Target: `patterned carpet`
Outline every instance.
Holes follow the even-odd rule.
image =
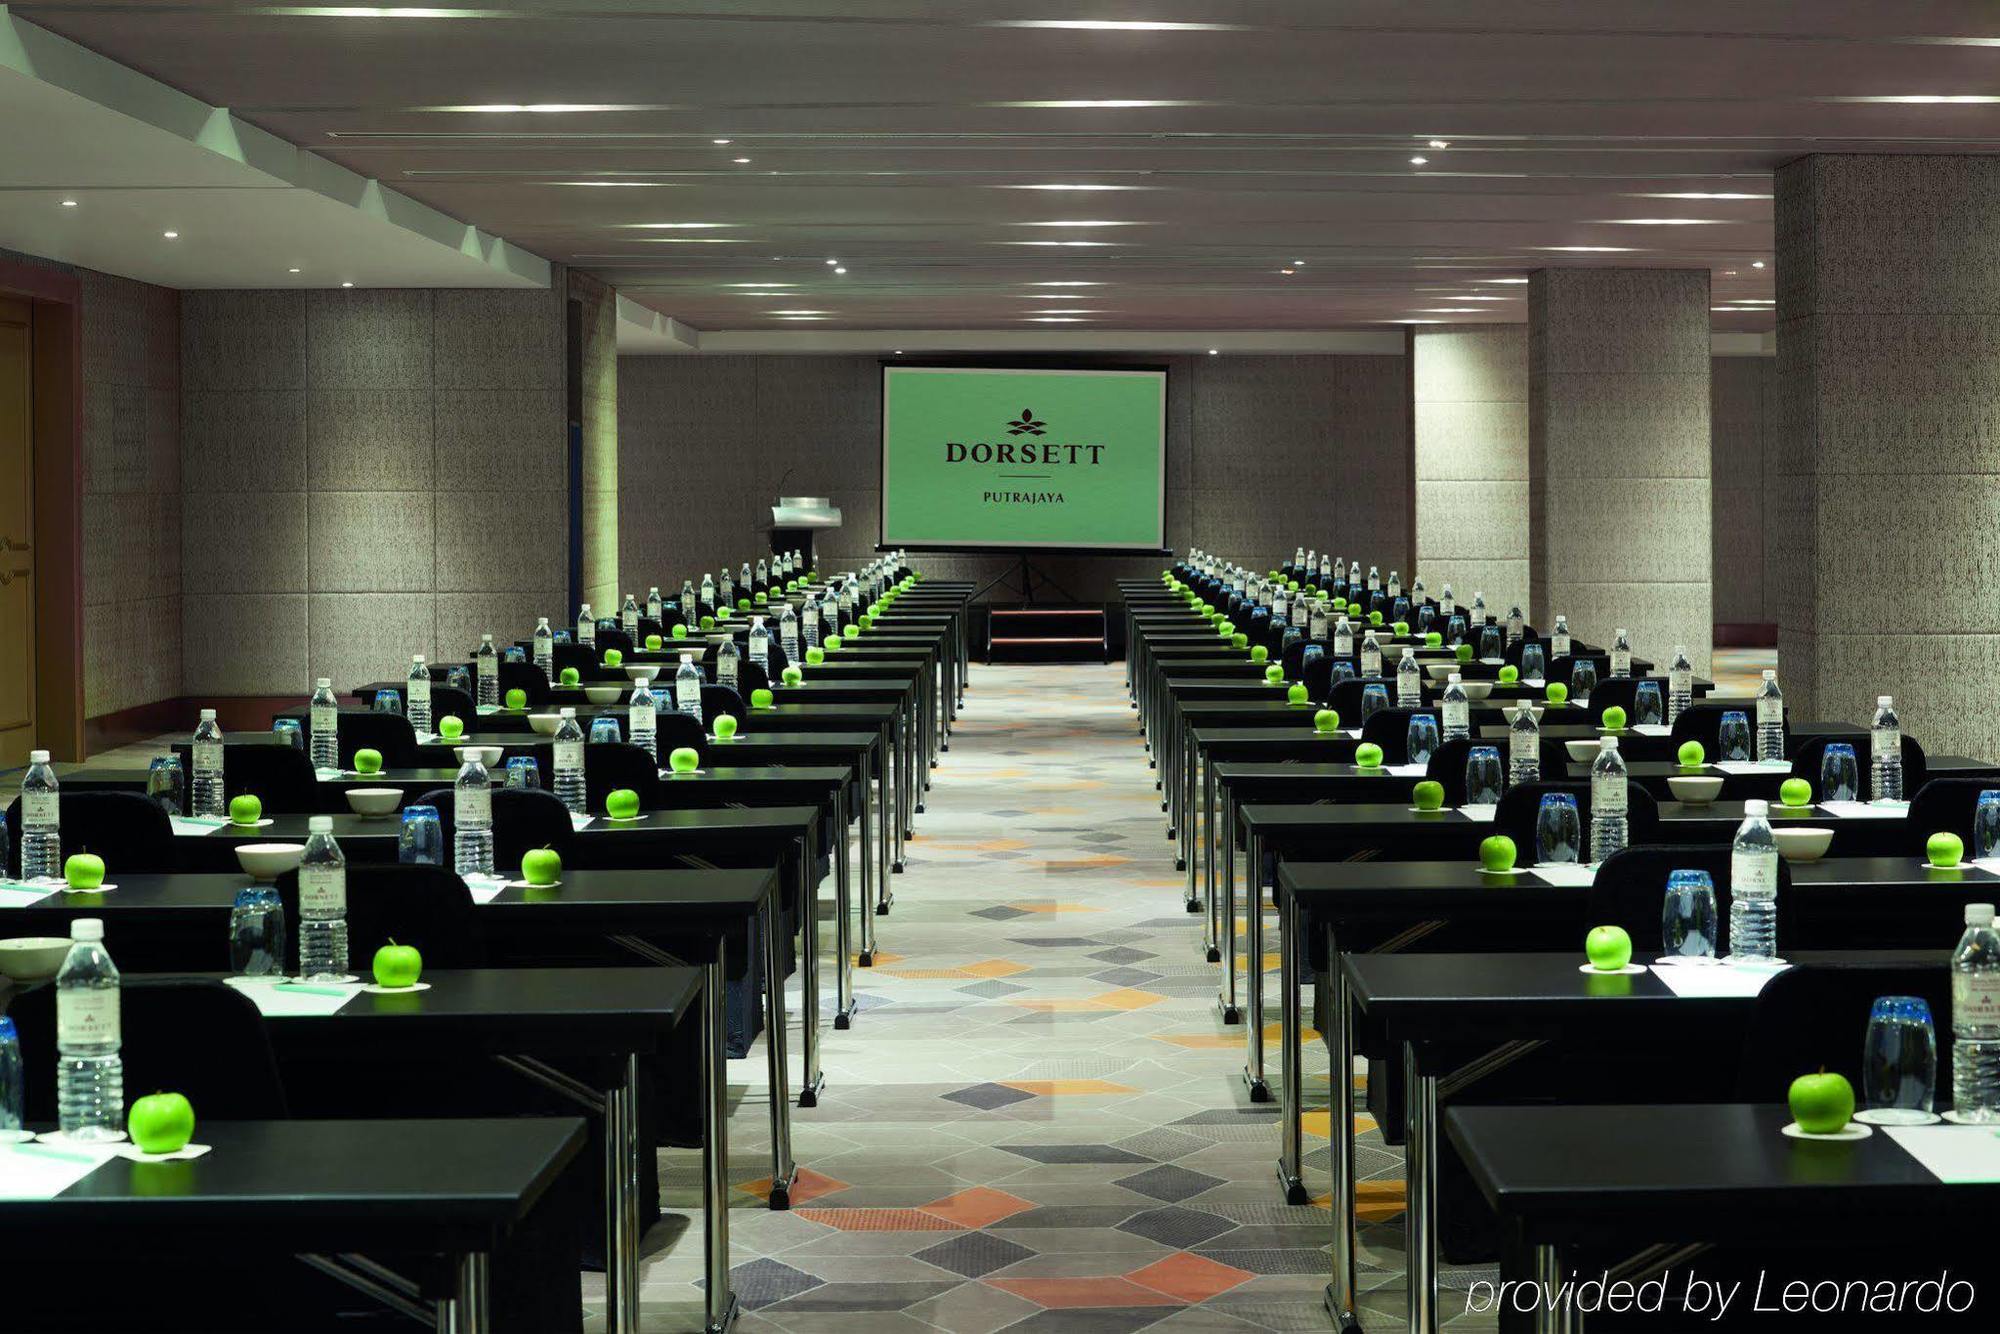
[[[1201,960],[1199,917],[1186,913],[1153,780],[1122,685],[1122,665],[975,667],[965,713],[935,781],[882,935],[882,962],[859,975],[862,1010],[852,1031],[826,1034],[827,1096],[793,1122],[804,1184],[790,1213],[770,1213],[745,1190],[732,1214],[733,1268],[746,1331],[1100,1332],[1326,1330],[1328,1211],[1282,1205],[1274,1177],[1276,1114],[1248,1103],[1240,1078],[1242,1038],[1216,1014],[1217,967]],[[1365,1321],[1378,1330],[1402,1325],[1401,1159],[1363,1118],[1361,1148]],[[647,1329],[697,1328],[699,1232],[676,1214],[652,1230],[642,1284]],[[731,1066],[733,1175],[751,1187],[765,1143],[761,1050]],[[693,1156],[662,1154],[662,1181],[672,1204],[695,1200]],[[1325,1192],[1326,1114],[1308,1114],[1308,1183]],[[1325,1106],[1326,1053],[1316,1038],[1307,1044],[1307,1104]],[[1453,1329],[1491,1326],[1447,1292],[1440,1310]]]

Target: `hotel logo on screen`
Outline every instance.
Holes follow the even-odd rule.
[[[946,463],[1100,466],[1106,445],[1101,444],[1027,440],[996,442],[944,442]],[[1008,421],[1004,429],[1011,436],[1031,435],[1039,438],[1049,432],[1049,422],[1035,418],[1032,409],[1023,409],[1020,418]]]

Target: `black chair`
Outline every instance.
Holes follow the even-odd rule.
[[[642,811],[659,808],[659,765],[655,757],[640,746],[627,742],[599,742],[585,745],[586,807],[593,814],[603,814],[605,797],[612,791],[629,788],[638,794]]]
[[[510,690],[519,689],[525,693],[527,708],[540,709],[548,703],[551,697],[550,680],[540,667],[531,662],[502,661],[499,668],[499,682],[503,702]]]
[[[614,649],[628,655],[635,651],[636,646],[631,635],[627,634],[623,629],[610,626],[601,626],[597,633],[597,655],[600,662],[606,649]]]
[[[1495,815],[1495,832],[1514,839],[1519,865],[1527,866],[1536,863],[1536,823],[1543,795],[1566,792],[1576,798],[1582,843],[1580,856],[1589,856],[1590,806],[1590,784],[1589,780],[1522,784],[1505,790]],[[1657,802],[1643,787],[1628,781],[1628,845],[1655,841],[1659,823]]]
[[[487,963],[487,951],[475,905],[463,881],[450,868],[424,865],[350,863],[347,872],[347,928],[351,972],[367,976],[375,950],[391,940],[420,949],[426,968],[452,969],[481,967]],[[298,922],[298,871],[292,870],[278,878],[277,888],[290,922]],[[496,808],[496,869],[508,873],[519,865],[519,855],[504,857],[497,846],[501,817]],[[538,792],[514,795],[547,796]]]
[[[1755,755],[1755,706],[1699,702],[1691,704],[1676,717],[1670,732],[1669,745],[1676,753],[1680,745],[1690,740],[1700,742],[1710,762],[1723,758],[1719,737],[1719,731],[1723,715],[1732,712],[1744,714],[1751,730],[1751,756]],[[1792,740],[1787,720],[1785,735],[1785,751],[1791,754]],[[1817,761],[1812,778],[1816,788],[1818,783]],[[1858,757],[1865,748],[1865,744],[1857,750]]]
[[[507,873],[518,868],[520,857],[532,848],[551,847],[558,851],[568,863],[576,835],[568,811],[550,790],[517,790],[498,786],[492,790],[493,827],[496,871]],[[455,802],[452,788],[431,789],[409,804],[432,805],[438,812],[446,858],[452,857],[455,831]]]
[[[386,768],[410,768],[416,765],[417,749],[414,731],[406,716],[401,714],[346,710],[340,713],[337,732],[338,752],[341,766],[352,769],[355,752],[365,748],[378,750]]]
[[[656,746],[661,769],[665,767],[673,750],[679,748],[694,748],[705,762],[708,743],[708,733],[704,726],[676,709],[663,709],[656,715]]]
[[[1372,743],[1382,748],[1384,764],[1403,764],[1408,762],[1408,733],[1411,717],[1421,714],[1441,723],[1440,716],[1436,709],[1413,709],[1392,707],[1377,711],[1362,727],[1360,740],[1364,744]],[[1461,765],[1461,783],[1463,778]]]
[[[1325,641],[1314,641],[1302,638],[1273,656],[1282,667],[1287,680],[1300,680],[1304,655],[1308,647],[1316,642],[1321,649],[1323,659],[1331,650],[1331,644]]]
[[[1668,693],[1668,684],[1664,678],[1652,677],[1627,677],[1629,678],[1600,679],[1591,693],[1588,706],[1588,714],[1593,723],[1601,726],[1604,711],[1614,706],[1623,709],[1629,724],[1636,720],[1636,698],[1639,681],[1648,680],[1658,683],[1662,710],[1662,722]]]
[[[752,691],[759,689],[769,689],[772,680],[755,662],[739,661],[737,690],[740,695],[747,699]]]
[[[119,873],[172,872],[181,869],[169,815],[159,803],[144,793],[124,791],[59,791],[60,846],[63,858],[87,851],[104,859],[108,878],[114,881]],[[21,802],[18,794],[6,809],[8,841],[5,862],[8,874],[20,875]]]
[[[1305,685],[1309,699],[1322,702],[1327,700],[1332,689],[1335,660],[1328,656],[1323,656],[1295,670],[1286,670],[1287,679],[1297,681]]]
[[[1394,695],[1394,682],[1382,677],[1356,677],[1332,683],[1328,692],[1327,703],[1339,714],[1343,727],[1361,726],[1363,693],[1368,685],[1381,685],[1393,701]]]
[[[1547,664],[1545,680],[1552,683],[1559,682],[1567,687],[1572,684],[1575,662],[1580,658],[1589,658],[1594,664],[1599,685],[1610,679],[1608,654],[1577,651],[1571,654],[1550,659]]]
[[[1792,755],[1792,775],[1804,778],[1813,785],[1816,800],[1822,797],[1821,770],[1826,746],[1837,743],[1852,744],[1855,750],[1860,794],[1863,799],[1873,799],[1875,795],[1869,740],[1866,736],[1851,741],[1841,738],[1818,737],[1805,741]],[[1901,738],[1903,772],[1903,792],[1907,795],[1920,791],[1927,781],[1927,769],[1923,747],[1905,732]]]
[[[1707,871],[1715,887],[1719,935],[1717,954],[1725,953],[1732,885],[1730,844],[1655,845],[1634,843],[1602,863],[1588,894],[1588,925],[1621,925],[1632,938],[1636,952],[1649,957],[1663,950],[1663,908],[1666,883],[1673,870]],[[1789,866],[1781,858],[1778,875],[1778,940],[1787,940],[1792,917]]]
[[[563,669],[573,669],[577,671],[581,680],[588,681],[603,673],[598,653],[590,647],[572,642],[552,644],[551,657],[552,666],[559,680]]]
[[[727,714],[736,718],[739,728],[747,721],[747,710],[744,703],[744,697],[738,690],[722,684],[705,683],[701,690],[704,729],[712,733],[716,718]]]
[[[168,1088],[186,1094],[202,1120],[262,1120],[288,1117],[285,1093],[262,1016],[253,1002],[220,980],[127,976],[121,981],[121,1051],[126,1089],[135,1095]],[[26,1112],[29,1120],[56,1121],[54,1010],[56,989],[51,983],[18,995],[9,1009],[19,1028],[26,1073]]]
[[[1908,815],[1902,826],[1908,853],[1924,856],[1926,839],[1934,832],[1952,832],[1964,841],[1968,857],[1977,856],[1974,823],[1980,795],[1989,791],[2000,792],[2000,780],[1977,778],[1932,778],[1915,790]]]
[[[1482,743],[1475,738],[1457,738],[1440,742],[1427,765],[1426,778],[1440,783],[1445,788],[1445,806],[1454,808],[1465,804],[1467,799],[1466,769],[1471,750]]]
[[[1736,1096],[1747,1101],[1783,1103],[1793,1077],[1818,1068],[1847,1075],[1858,1092],[1863,1086],[1860,1063],[1870,1011],[1876,998],[1887,995],[1916,996],[1929,1002],[1937,1032],[1937,1070],[1951,1070],[1951,970],[1942,958],[1935,964],[1901,966],[1818,964],[1794,966],[1766,982],[1751,1013],[1740,1054]]]
[[[225,741],[223,777],[226,800],[248,793],[259,796],[267,813],[304,814],[346,812],[345,801],[336,793],[322,791],[306,751],[292,745],[233,743]],[[190,748],[186,742],[173,745],[185,773],[192,774]]]
[[[436,727],[440,719],[447,715],[458,717],[468,731],[475,731],[477,715],[472,696],[467,691],[444,685],[434,685],[432,692],[432,726]]]

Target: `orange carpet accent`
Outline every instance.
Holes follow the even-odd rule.
[[[1188,1303],[1200,1303],[1238,1286],[1255,1277],[1250,1272],[1185,1251],[1175,1253],[1127,1275],[1130,1281]]]
[[[1362,1221],[1383,1221],[1400,1215],[1405,1211],[1406,1197],[1404,1181],[1400,1177],[1389,1180],[1358,1182],[1356,1188],[1356,1218]]]
[[[796,1173],[790,1195],[793,1206],[848,1188],[850,1184],[800,1167]],[[738,1190],[751,1196],[768,1196],[771,1182],[768,1177],[756,1181],[740,1184]]]
[[[1124,1011],[1132,1011],[1163,1002],[1165,998],[1160,994],[1133,988],[1126,988],[1102,994],[1093,998],[1096,1003],[1107,1008]]]
[[[1119,1095],[1141,1092],[1137,1088],[1099,1079],[1057,1079],[1041,1080],[1001,1081],[1006,1087],[1041,1096]]]
[[[1120,1308],[1179,1304],[1163,1292],[1134,1283],[1121,1276],[1049,1278],[987,1279],[989,1285],[1052,1309],[1102,1308]]]
[[[996,979],[1010,977],[1030,970],[1030,966],[1015,961],[1000,959],[993,959],[965,966],[961,971],[970,976],[987,979]]]
[[[933,1215],[961,1228],[974,1229],[986,1227],[1015,1214],[1035,1207],[1031,1202],[1001,1191],[985,1187],[977,1187],[956,1193],[920,1207],[922,1212]]]
[[[1089,913],[1103,912],[1103,908],[1085,904],[1055,901],[1015,901],[1003,905],[1019,911],[1042,914]]]
[[[927,1231],[958,1230],[958,1225],[942,1217],[918,1208],[844,1208],[796,1209],[792,1211],[799,1217],[844,1231]]]

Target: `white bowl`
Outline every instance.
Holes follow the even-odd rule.
[[[52,978],[59,969],[72,943],[69,938],[49,937],[20,937],[0,940],[0,975],[17,982],[32,983]]]
[[[1833,836],[1833,830],[1825,828],[1797,827],[1781,827],[1772,830],[1780,855],[1788,861],[1799,862],[1815,862],[1827,852]]]
[[[379,817],[393,814],[399,806],[402,796],[402,789],[392,787],[360,788],[346,789],[345,797],[351,811],[356,815]]]
[[[1543,707],[1536,705],[1525,705],[1518,703],[1502,705],[1503,716],[1510,725],[1515,720],[1522,708],[1526,707],[1538,725],[1544,713]]]
[[[589,702],[596,705],[609,705],[618,703],[626,688],[613,685],[589,685],[584,687],[584,694]]]
[[[235,848],[235,853],[243,871],[254,879],[263,882],[273,881],[284,873],[297,867],[304,853],[304,845],[295,843],[258,843],[240,845]]]
[[[662,664],[654,663],[633,665],[627,664],[623,668],[629,680],[634,682],[645,681],[649,682],[656,678],[665,669]]]
[[[1724,781],[1720,776],[1702,775],[1675,775],[1668,778],[1668,785],[1675,799],[1687,805],[1706,805],[1714,801],[1720,793]]]
[[[1600,750],[1599,742],[1591,738],[1581,740],[1566,740],[1565,745],[1570,759],[1578,763],[1591,763]]]
[[[500,764],[503,751],[503,747],[493,746],[460,746],[454,748],[454,753],[461,766],[476,757],[483,766],[490,770],[494,769]]]
[[[562,716],[558,713],[534,713],[527,717],[533,732],[538,735],[553,736],[560,726]]]
[[[1445,682],[1452,672],[1460,670],[1460,665],[1454,662],[1429,662],[1424,664],[1425,670],[1430,679],[1436,682]]]
[[[1489,680],[1462,680],[1460,684],[1470,702],[1485,701],[1492,693],[1495,683]]]

